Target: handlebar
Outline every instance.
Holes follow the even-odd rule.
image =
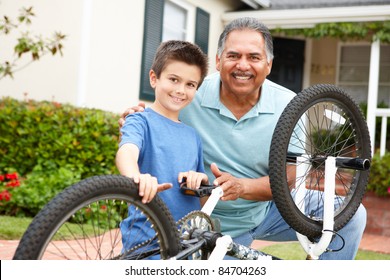
[[[370,159],[359,158],[351,157],[336,157],[336,167],[348,169],[361,170],[366,171],[364,170],[369,170],[371,164]],[[316,166],[324,165],[327,158],[327,156],[315,155],[317,156],[306,156],[310,163]],[[288,152],[287,155],[287,162],[292,163],[296,163],[297,161],[297,157],[303,156],[303,154]]]

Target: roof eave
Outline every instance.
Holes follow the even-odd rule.
[[[288,29],[295,28],[308,28],[313,27],[318,23],[341,22],[354,22],[381,21],[390,20],[390,5],[373,5],[371,6],[339,7],[325,8],[296,9],[282,10],[261,10],[251,11],[229,12],[222,15],[222,20],[225,25],[234,19],[241,17],[253,17],[258,18],[271,29],[278,28]]]

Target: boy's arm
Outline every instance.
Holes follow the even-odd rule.
[[[132,144],[128,143],[130,144],[125,144],[120,147],[116,155],[116,165],[120,173],[121,174],[128,177],[135,178],[133,177],[138,177],[140,174],[138,165],[139,149],[136,145]]]
[[[135,144],[128,143],[121,146],[118,151],[116,157],[116,164],[118,169],[121,174],[128,177],[133,178],[135,183],[139,184],[139,194],[142,198],[142,203],[147,203],[151,201],[158,192],[171,188],[172,184],[168,183],[158,184],[157,178],[152,176],[149,174],[141,174],[138,167],[139,149]]]

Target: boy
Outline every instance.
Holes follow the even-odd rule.
[[[136,183],[139,183],[139,194],[142,198],[142,203],[148,203],[153,199],[157,192],[161,191],[160,196],[170,210],[176,222],[191,211],[200,209],[200,202],[198,198],[181,194],[179,184],[185,177],[188,188],[197,188],[202,184],[208,184],[208,177],[204,172],[202,146],[200,138],[194,129],[179,121],[179,112],[192,101],[198,88],[201,84],[208,71],[208,63],[207,56],[196,45],[183,41],[171,40],[161,44],[156,53],[152,67],[149,74],[151,87],[155,90],[155,101],[145,112],[128,115],[121,131],[122,136],[116,158],[116,164],[120,173],[125,176],[132,177]],[[131,237],[126,234],[126,229],[131,222],[131,218],[127,218],[121,224],[124,248]],[[145,235],[145,239],[151,237]]]

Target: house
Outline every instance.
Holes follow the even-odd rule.
[[[238,17],[247,16],[260,18],[273,32],[275,40],[275,56],[272,73],[269,78],[297,92],[313,84],[328,83],[339,85],[348,90],[358,103],[367,101],[368,107],[367,121],[369,125],[373,143],[376,116],[383,117],[382,126],[381,153],[385,151],[386,122],[390,109],[376,109],[379,102],[390,107],[390,52],[389,37],[381,42],[376,28],[390,32],[390,0],[298,0],[294,1],[284,0],[145,0],[131,1],[125,0],[101,1],[87,0],[49,1],[27,0],[20,1],[0,0],[0,16],[16,17],[20,8],[33,6],[36,15],[30,28],[32,32],[48,36],[56,30],[67,35],[63,57],[44,57],[16,74],[14,79],[7,78],[0,80],[0,96],[10,96],[21,99],[26,98],[55,101],[119,112],[141,100],[152,101],[153,95],[146,78],[156,48],[162,40],[174,38],[196,42],[210,57],[210,72],[215,71],[215,57],[218,37],[225,24]],[[18,34],[13,33],[0,40],[0,62],[10,58]],[[342,35],[343,31],[338,30],[339,36],[319,36],[310,32],[326,28],[327,32],[334,32],[339,26],[345,27],[346,39]],[[356,33],[369,30],[367,34],[356,39]],[[376,23],[372,29],[365,23]]]
[[[348,91],[358,103],[367,103],[367,122],[370,130],[371,142],[375,144],[376,118],[381,116],[382,120],[379,146],[381,155],[385,154],[386,144],[389,145],[387,126],[387,119],[390,115],[390,109],[377,108],[379,104],[386,107],[390,107],[390,48],[388,35],[382,43],[378,36],[378,32],[390,33],[390,1],[384,0],[380,1],[374,0],[365,1],[355,0],[320,0],[316,1],[304,0],[289,1],[285,0],[244,0],[253,10],[235,11],[225,13],[222,18],[225,24],[235,18],[245,16],[260,18],[269,28],[274,30],[274,37],[275,57],[271,74],[269,78],[297,92],[301,89],[317,83],[331,83],[342,87]],[[376,22],[378,30],[370,30],[364,28]],[[281,36],[275,35],[276,30],[283,30]],[[301,34],[298,36],[283,36],[283,34]],[[363,30],[368,32],[363,35],[357,34]],[[332,36],[320,36],[321,32]],[[299,30],[302,32],[288,32],[292,30]]]

